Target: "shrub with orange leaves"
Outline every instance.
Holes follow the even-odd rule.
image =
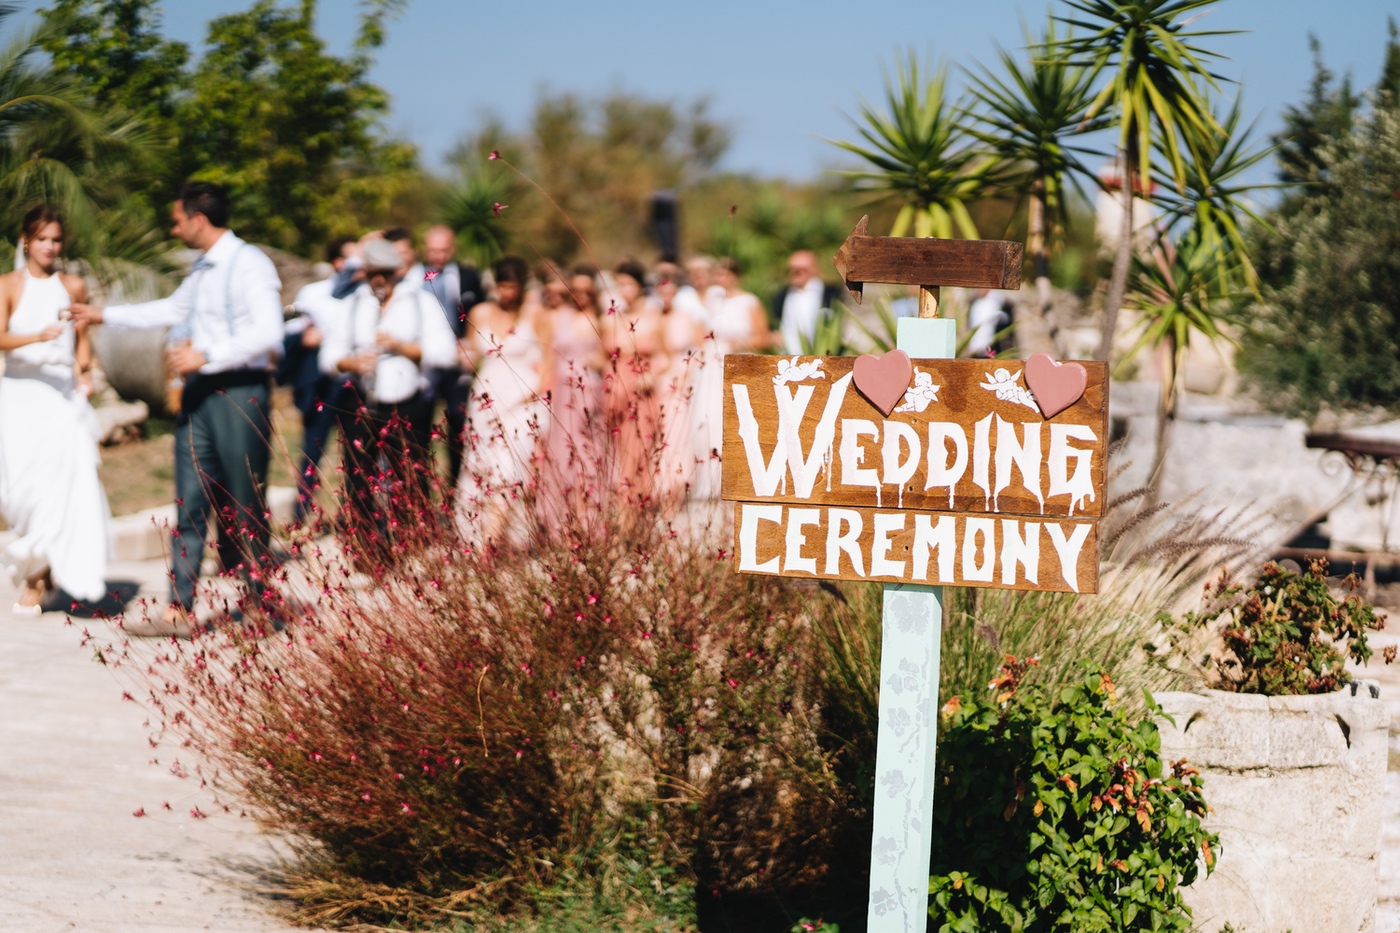
[[[1038,686],[1019,686],[1030,660],[1009,657],[987,700],[946,706],[941,721],[935,818],[938,826],[931,881],[931,914],[939,931],[967,930],[1035,932],[1057,930],[1190,930],[1192,920],[1179,890],[1213,867],[1219,841],[1201,826],[1206,807],[1198,772],[1181,761],[1165,770],[1159,756],[1159,736],[1154,720],[1129,717],[1117,703],[1112,682],[1102,670],[1087,667],[1080,679],[1061,689],[1053,704]]]

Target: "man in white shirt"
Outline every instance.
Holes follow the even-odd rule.
[[[830,314],[838,298],[839,290],[836,286],[827,286],[818,275],[817,259],[813,251],[799,250],[791,255],[788,262],[788,285],[774,296],[773,313],[779,322],[779,328],[786,352],[793,355],[806,353],[815,340],[818,327],[824,316]]]
[[[314,498],[324,446],[335,423],[335,397],[339,383],[322,372],[318,364],[320,348],[325,334],[336,327],[347,312],[348,301],[332,296],[334,283],[347,264],[350,248],[357,245],[353,238],[341,237],[328,244],[326,258],[333,272],[329,277],[306,285],[299,290],[293,304],[294,315],[285,325],[284,354],[278,368],[278,382],[292,388],[294,404],[302,416],[302,452],[297,472],[298,497],[293,518],[299,522],[304,517]]]
[[[280,281],[273,263],[261,250],[243,241],[228,229],[229,201],[223,189],[209,183],[190,181],[181,186],[172,207],[172,233],[188,247],[202,251],[192,271],[170,298],[100,309],[79,303],[72,306],[74,320],[87,325],[105,323],[116,327],[169,326],[188,336],[188,342],[167,352],[168,367],[186,380],[175,432],[175,469],[177,525],[171,540],[173,572],[169,607],[162,618],[125,623],[126,634],[140,637],[190,637],[194,630],[193,607],[204,547],[204,537],[212,512],[221,519],[220,555],[227,570],[238,569],[261,602],[261,579],[266,573],[268,529],[264,496],[270,452],[270,366],[282,349],[283,323]]]
[[[421,368],[429,357],[426,340],[436,337],[436,327],[448,328],[431,295],[404,279],[409,264],[386,238],[367,241],[363,250],[364,283],[347,299],[348,309],[338,325],[327,331],[320,349],[321,370],[343,383],[337,410],[342,439],[342,464],[345,470],[345,497],[341,516],[351,558],[373,566],[392,557],[390,511],[407,522],[422,507],[431,476],[431,409],[426,402],[427,381]],[[376,503],[376,489],[382,489],[388,505]]]

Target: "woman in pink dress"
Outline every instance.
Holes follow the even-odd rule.
[[[551,367],[545,397],[551,416],[544,447],[542,493],[551,504],[543,516],[554,525],[565,519],[563,512],[599,502],[603,427],[601,375],[606,363],[600,332],[597,291],[592,271],[582,266],[565,275],[554,265],[543,284],[538,328],[541,341],[550,348]]]

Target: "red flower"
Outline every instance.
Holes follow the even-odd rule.
[[[424,278],[427,281],[434,281],[441,273],[437,270],[430,269],[425,271]]]
[[[498,150],[492,150],[488,156],[488,160],[493,161],[499,159],[500,155]]]

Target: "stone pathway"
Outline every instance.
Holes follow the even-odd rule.
[[[257,892],[259,872],[277,864],[281,848],[251,821],[224,814],[207,791],[168,772],[170,748],[150,749],[141,708],[120,698],[129,686],[93,659],[92,650],[81,646],[85,626],[103,642],[111,636],[106,623],[77,619],[70,627],[60,612],[29,620],[10,613],[15,591],[0,577],[0,708],[7,714],[0,718],[0,929],[30,932],[134,933],[214,930],[223,933],[288,933],[297,929],[278,920],[276,899]],[[1400,933],[1400,663],[1384,666],[1380,656],[1385,645],[1400,646],[1400,614],[1390,630],[1372,637],[1376,658],[1356,675],[1379,682],[1391,716],[1391,748],[1380,861],[1380,892],[1375,933]],[[109,577],[157,600],[167,591],[163,559],[144,559],[112,564]],[[144,532],[135,528],[121,550],[128,556],[139,556]],[[209,817],[192,817],[194,807]]]
[[[258,871],[277,863],[277,844],[248,820],[224,814],[195,782],[177,779],[168,770],[171,749],[150,750],[142,709],[120,699],[127,686],[93,659],[92,649],[81,647],[83,625],[106,641],[110,630],[105,623],[77,620],[68,627],[62,614],[52,612],[37,619],[18,618],[9,611],[15,595],[7,581],[0,580],[0,761],[0,930],[45,933],[71,930],[86,933],[134,933],[214,930],[223,933],[279,933],[295,929],[277,919],[275,901],[255,893]],[[157,598],[166,591],[163,561],[115,563],[108,574],[113,581],[128,581]],[[190,815],[194,807],[210,816],[202,819]],[[160,756],[161,766],[147,764],[152,755]],[[148,816],[132,816],[142,806]]]

